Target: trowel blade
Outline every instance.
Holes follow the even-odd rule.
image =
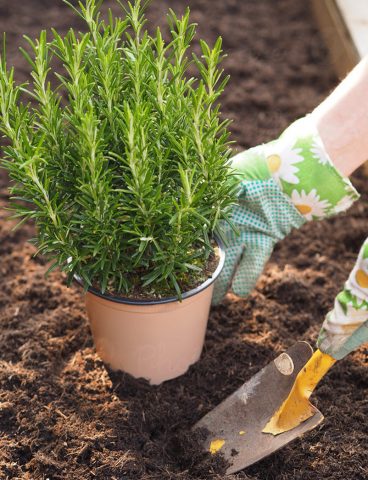
[[[312,355],[313,350],[307,342],[298,342],[271,362],[203,418],[194,426],[194,430],[203,429],[204,441],[204,448],[208,451],[216,451],[224,456],[230,465],[225,473],[229,474],[234,473],[260,460],[286,445],[291,441],[314,428],[323,421],[323,415],[317,409],[313,416],[290,431],[274,436],[272,434],[262,433],[264,427],[288,396],[293,385],[297,375]]]

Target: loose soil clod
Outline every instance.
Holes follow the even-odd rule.
[[[109,374],[94,352],[80,290],[66,288],[64,276],[54,271],[46,281],[42,276],[47,269],[44,260],[33,258],[34,248],[24,242],[33,233],[29,224],[14,232],[11,222],[5,222],[6,212],[0,208],[0,479],[67,479],[192,480],[223,479],[224,464],[199,451],[189,432],[193,424],[280,352],[299,339],[314,341],[323,318],[350,270],[361,243],[367,235],[368,189],[366,180],[361,172],[354,181],[364,196],[348,215],[323,222],[307,225],[278,246],[255,291],[244,301],[231,296],[220,306],[212,310],[204,354],[185,376],[157,387],[121,374]],[[328,63],[327,54],[309,11],[307,2],[260,0],[155,0],[150,7],[150,15],[154,22],[164,23],[162,16],[169,6],[181,12],[187,3],[191,6],[194,21],[199,22],[199,35],[211,41],[220,33],[224,39],[224,48],[229,54],[225,67],[232,77],[223,105],[223,115],[233,117],[234,137],[243,148],[272,139],[291,121],[311,110],[337,82]],[[362,348],[334,368],[318,390],[316,403],[327,418],[321,427],[260,463],[229,478],[255,480],[362,480],[368,478],[367,441],[368,389],[367,348]],[[5,6],[0,4],[0,31],[8,31],[9,54],[26,79],[27,69],[16,50],[23,32],[33,36],[44,26],[67,29],[74,17],[61,2],[42,0],[14,0]],[[7,203],[6,180],[3,171],[0,175],[0,207]]]

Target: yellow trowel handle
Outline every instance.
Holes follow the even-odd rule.
[[[293,387],[298,389],[300,394],[305,398],[309,399],[311,395],[320,381],[337,360],[328,354],[324,353],[318,349],[314,353],[303,369],[299,373]]]
[[[278,435],[296,427],[315,414],[316,409],[309,403],[309,398],[319,382],[337,360],[327,354],[317,350],[299,372],[290,393],[279,409],[275,413],[263,429],[263,433],[269,433],[273,435]]]

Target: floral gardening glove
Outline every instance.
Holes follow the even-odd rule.
[[[219,303],[230,287],[234,293],[241,296],[246,296],[254,286],[277,241],[281,240],[294,228],[298,228],[307,221],[324,218],[346,210],[359,196],[349,180],[341,175],[334,167],[324,147],[310,115],[297,121],[285,130],[279,139],[250,149],[233,157],[231,164],[239,181],[238,204],[234,207],[232,219],[241,234],[237,235],[227,224],[223,226],[225,238],[227,242],[225,266],[215,285],[213,304]]]
[[[366,239],[361,249],[356,263],[343,290],[336,297],[333,310],[328,313],[322,327],[317,343],[318,348],[323,352],[328,354],[337,360],[340,360],[364,343],[368,341],[368,239]]]

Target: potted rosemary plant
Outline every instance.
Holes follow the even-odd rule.
[[[226,221],[236,195],[228,166],[230,154],[227,126],[229,122],[220,120],[218,99],[227,81],[218,67],[221,60],[221,38],[211,48],[201,40],[202,55],[189,57],[189,50],[196,28],[190,23],[188,10],[180,19],[171,10],[168,16],[171,38],[165,42],[159,28],[151,36],[146,29],[144,12],[139,0],[122,8],[122,18],[114,18],[110,11],[107,21],[103,20],[97,0],[87,0],[78,7],[68,4],[86,23],[86,33],[77,33],[71,29],[64,37],[53,30],[49,38],[44,30],[36,41],[26,37],[29,48],[21,50],[33,69],[31,84],[16,85],[13,71],[6,66],[5,44],[0,67],[0,128],[7,140],[3,152],[3,166],[9,171],[15,216],[23,220],[32,219],[36,224],[38,252],[50,258],[50,270],[58,267],[67,274],[69,284],[76,278],[85,288],[87,310],[96,347],[102,359],[114,369],[120,369],[157,383],[184,373],[199,357],[202,349],[214,280],[223,266],[223,254],[214,241],[220,222]],[[188,67],[192,63],[197,67],[199,79],[188,76]],[[63,64],[63,72],[54,66],[54,58]]]

